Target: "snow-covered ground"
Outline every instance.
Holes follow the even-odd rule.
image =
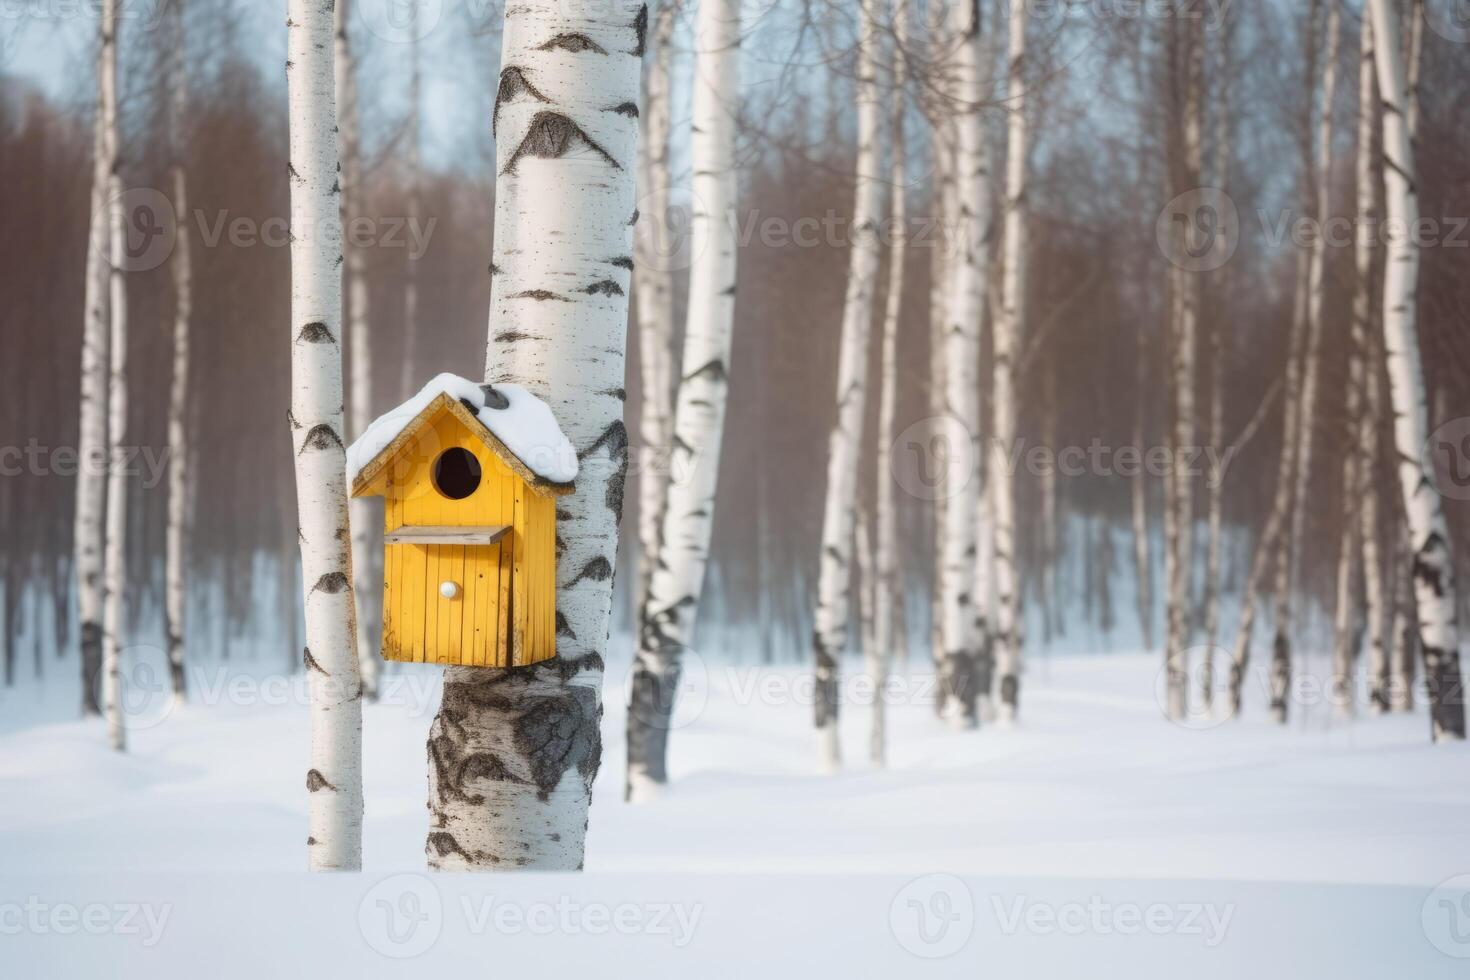
[[[364,875],[304,874],[306,719],[300,682],[247,663],[195,671],[193,704],[170,710],[164,698],[138,697],[127,756],[107,751],[101,724],[59,719],[76,701],[52,686],[0,694],[0,977],[131,975],[388,974],[407,953],[415,970],[596,970],[603,975],[868,976],[928,973],[969,977],[1212,976],[1451,977],[1470,973],[1470,746],[1429,746],[1424,714],[1339,722],[1307,685],[1285,730],[1265,723],[1257,677],[1244,721],[1173,726],[1159,716],[1154,656],[1057,657],[1027,675],[1021,727],[951,734],[932,717],[932,679],[920,670],[901,676],[892,694],[890,766],[878,772],[866,763],[869,691],[855,678],[846,684],[842,725],[848,771],[819,775],[809,725],[810,678],[800,670],[695,662],[671,743],[672,788],[663,799],[633,808],[621,802],[624,665],[616,659],[608,677],[604,764],[592,818],[585,875],[433,876],[423,873],[425,734],[436,705],[436,667],[390,674],[385,702],[365,708],[366,831]]]

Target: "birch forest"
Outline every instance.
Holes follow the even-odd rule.
[[[18,0],[0,8],[0,973],[20,976],[389,975],[408,957],[430,970],[595,971],[623,975],[1072,977],[1082,973],[1454,978],[1470,955],[1470,756],[1464,703],[1470,576],[1470,4],[1457,0]]]

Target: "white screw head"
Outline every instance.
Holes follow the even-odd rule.
[[[443,581],[439,587],[439,592],[444,598],[451,599],[455,598],[459,592],[459,587],[454,581]]]

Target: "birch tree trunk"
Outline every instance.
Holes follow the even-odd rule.
[[[100,676],[102,657],[102,621],[105,585],[103,564],[104,518],[107,478],[105,467],[97,465],[107,459],[107,416],[110,242],[109,207],[111,161],[107,139],[107,104],[115,90],[115,9],[111,0],[105,5],[99,30],[98,71],[98,101],[94,116],[93,167],[84,298],[85,315],[79,384],[79,458],[74,529],[74,561],[80,635],[81,704],[83,715],[101,715]]]
[[[1192,477],[1188,468],[1177,464],[1177,457],[1167,484],[1169,520],[1166,527],[1169,560],[1166,653],[1167,710],[1172,719],[1184,718],[1188,709],[1187,651],[1192,623],[1192,566],[1194,522]],[[1173,268],[1174,313],[1171,373],[1174,395],[1173,443],[1176,453],[1194,446],[1196,429],[1194,391],[1201,284],[1197,273],[1180,268]],[[1200,20],[1173,18],[1170,24],[1178,49],[1175,64],[1183,72],[1184,98],[1181,126],[1182,147],[1175,194],[1183,193],[1199,185],[1202,170],[1203,50]],[[1191,254],[1200,254],[1199,230],[1192,221],[1184,231],[1184,245]]]
[[[628,686],[626,799],[636,802],[654,797],[667,781],[667,740],[684,650],[691,644],[708,562],[725,415],[736,284],[736,199],[735,142],[740,32],[740,0],[704,0],[699,5],[695,30],[696,72],[692,115],[691,166],[693,171],[692,262],[682,364],[674,414],[672,469],[681,479],[668,481],[657,561],[640,612],[639,644]]]
[[[1143,467],[1139,467],[1131,481],[1130,494],[1136,589],[1136,607],[1143,644],[1146,650],[1153,651],[1153,577],[1152,555],[1148,517],[1148,489],[1151,478]],[[1136,348],[1137,366],[1135,381],[1133,429],[1133,445],[1141,447],[1145,444],[1144,412],[1145,394],[1151,390],[1147,370],[1147,345],[1144,331],[1140,326]]]
[[[658,3],[649,44],[652,53],[644,71],[643,147],[637,174],[639,207],[650,215],[635,228],[634,277],[641,372],[642,405],[640,418],[639,511],[639,574],[636,601],[641,605],[645,600],[657,557],[670,469],[674,398],[673,372],[674,314],[672,256],[667,239],[671,183],[670,153],[673,40],[679,9],[678,0],[664,0]]]
[[[1390,227],[1399,231],[1390,235],[1384,296],[1383,331],[1394,423],[1395,456],[1409,532],[1414,593],[1434,741],[1465,738],[1465,721],[1459,656],[1454,562],[1440,496],[1436,492],[1421,453],[1428,435],[1428,417],[1416,325],[1419,255],[1407,230],[1415,227],[1419,217],[1415,161],[1409,127],[1405,115],[1405,80],[1399,54],[1398,29],[1388,0],[1370,0],[1375,43],[1375,59],[1382,102],[1387,217]]]
[[[921,103],[930,123],[929,149],[932,183],[930,218],[937,228],[934,247],[930,249],[929,280],[929,310],[930,368],[928,378],[929,410],[936,419],[946,414],[946,332],[949,320],[950,282],[958,212],[955,178],[955,122],[948,96],[949,86],[944,74],[950,41],[945,24],[945,4],[935,2],[927,7],[928,51],[929,61],[938,67],[937,76],[922,92],[930,97]],[[944,545],[950,501],[941,493],[933,502],[933,582],[930,605],[930,650],[936,673],[943,673],[944,655],[943,625],[944,619]],[[942,717],[947,709],[943,685],[936,687],[935,710]]]
[[[189,451],[187,421],[190,357],[190,322],[192,314],[192,268],[188,220],[177,221],[176,240],[171,258],[175,299],[172,371],[168,420],[169,467],[165,554],[165,616],[171,686],[175,702],[182,703],[186,699],[185,654],[186,563],[189,508]],[[173,156],[171,175],[175,214],[188,215],[184,136],[187,106],[185,39],[183,16],[184,0],[179,0],[171,8],[172,29],[170,118]]]
[[[1275,577],[1275,624],[1270,679],[1270,710],[1274,719],[1283,724],[1287,721],[1292,669],[1293,607],[1298,578],[1298,555],[1302,536],[1310,462],[1304,458],[1312,432],[1316,387],[1316,367],[1320,350],[1319,254],[1320,236],[1311,248],[1299,251],[1293,315],[1294,357],[1298,363],[1296,385],[1288,385],[1293,414],[1291,500]],[[1314,161],[1312,136],[1319,57],[1317,30],[1322,0],[1312,0],[1302,25],[1304,75],[1308,83],[1300,131],[1301,171],[1301,202],[1309,218],[1325,218],[1321,197],[1326,176],[1314,174],[1319,168]],[[1335,45],[1336,31],[1328,31],[1328,45]],[[1336,0],[1326,0],[1333,12],[1328,19],[1335,17]],[[1336,78],[1330,66],[1323,77]],[[1330,111],[1323,114],[1330,127]],[[1300,338],[1294,338],[1300,322]]]
[[[1028,135],[1026,118],[1025,59],[1028,4],[1010,4],[1007,83],[1008,145],[1007,151],[1001,301],[993,338],[992,426],[987,483],[992,495],[996,598],[996,619],[992,634],[998,690],[998,720],[1013,722],[1018,708],[1021,655],[1016,629],[1019,606],[1019,589],[1015,561],[1015,480],[1007,468],[1008,454],[1016,439],[1017,393],[1015,371],[1025,319],[1027,238],[1026,189],[1028,158]]]
[[[978,4],[954,4],[949,7],[949,47],[952,51],[950,99],[955,131],[954,177],[957,211],[946,263],[949,280],[944,333],[945,409],[971,441],[972,459],[977,459],[980,442],[979,360],[980,334],[988,272],[989,164],[980,112],[985,82],[981,69],[982,26]],[[981,480],[973,473],[961,475],[963,486],[947,498],[943,513],[940,580],[942,654],[938,672],[945,714],[954,728],[974,728],[979,722],[981,652],[975,591],[978,520],[982,498]]]
[[[1199,690],[1202,710],[1207,717],[1213,711],[1215,680],[1215,649],[1218,641],[1223,544],[1223,479],[1216,478],[1208,487],[1208,532],[1203,607],[1205,642],[1202,654]],[[1225,367],[1233,346],[1227,340],[1231,283],[1230,262],[1219,268],[1211,331],[1210,370],[1211,374],[1207,445],[1223,450]],[[1218,88],[1215,157],[1215,182],[1220,192],[1228,197],[1232,154],[1230,86],[1234,20],[1227,15],[1217,32],[1217,70]]]
[[[857,479],[866,399],[866,373],[876,274],[879,260],[878,222],[881,208],[881,181],[878,143],[881,115],[877,78],[879,69],[878,0],[861,0],[858,49],[856,186],[851,226],[848,274],[842,319],[836,397],[838,414],[830,436],[814,636],[815,702],[814,716],[820,763],[831,771],[841,766],[837,726],[840,659],[846,647]]]
[[[1376,348],[1370,341],[1373,332],[1372,283],[1375,266],[1371,229],[1376,228],[1373,147],[1377,111],[1372,21],[1364,17],[1360,33],[1356,184],[1357,235],[1355,241],[1356,278],[1349,343],[1349,373],[1346,406],[1349,438],[1342,469],[1342,485],[1345,489],[1336,594],[1333,688],[1340,717],[1353,714],[1351,671],[1353,664],[1356,606],[1356,580],[1359,559],[1367,609],[1369,709],[1378,714],[1386,707],[1387,662],[1384,651],[1383,587],[1378,559],[1378,510],[1376,470],[1378,413],[1381,409]]]
[[[1285,724],[1291,676],[1292,656],[1291,649],[1294,570],[1297,479],[1300,449],[1301,418],[1305,410],[1302,378],[1308,356],[1309,339],[1308,306],[1310,256],[1306,249],[1298,249],[1294,306],[1291,333],[1291,349],[1284,394],[1289,403],[1287,415],[1291,429],[1283,437],[1282,460],[1283,476],[1287,483],[1284,501],[1286,510],[1280,535],[1274,578],[1274,631],[1269,680],[1270,689],[1269,706],[1273,719]]]
[[[308,859],[312,871],[360,869],[363,804],[361,777],[361,687],[356,648],[356,629],[345,477],[340,332],[342,259],[335,96],[333,0],[289,0],[287,74],[291,216],[291,431],[294,455],[306,638],[303,657],[309,680],[312,761],[306,775],[310,815]]]
[[[529,0],[507,8],[495,113],[497,168],[492,286],[486,381],[522,384],[549,404],[580,457],[576,493],[558,501],[558,657],[524,669],[446,668],[442,705],[430,729],[427,857],[437,870],[575,870],[582,866],[592,783],[601,760],[601,691],[629,442],[623,418],[624,360],[635,218],[639,80],[648,22],[646,8],[637,0]]]
[[[895,606],[899,601],[897,516],[892,468],[892,446],[897,403],[897,351],[902,312],[907,244],[907,179],[905,130],[909,1],[896,0],[892,14],[894,38],[891,60],[890,127],[890,212],[891,242],[881,342],[879,402],[876,439],[876,579],[873,589],[873,644],[865,649],[866,670],[874,685],[873,713],[869,744],[869,759],[877,768],[886,764],[887,731],[885,694],[896,642],[907,643],[895,631]]]
[[[381,547],[378,541],[381,518],[369,497],[349,500],[357,631],[357,655],[364,699],[377,700],[381,667],[379,648],[381,596]],[[366,256],[363,249],[346,240],[344,244],[344,271],[346,335],[350,375],[348,414],[351,439],[359,438],[372,421],[372,348]],[[345,228],[362,200],[362,173],[359,113],[355,65],[348,28],[353,8],[352,0],[337,0],[334,17],[334,80],[338,112],[342,220]]]
[[[107,427],[107,477],[105,519],[104,578],[105,582],[102,633],[102,705],[108,728],[110,746],[119,752],[126,748],[120,669],[122,619],[124,614],[125,550],[127,481],[122,452],[127,436],[127,300],[123,266],[127,242],[125,214],[108,212],[108,235],[109,347]],[[120,207],[123,190],[120,174],[120,138],[118,122],[117,53],[118,18],[116,0],[103,0],[102,102],[104,155],[108,162],[109,199]]]

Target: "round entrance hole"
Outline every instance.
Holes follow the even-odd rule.
[[[437,490],[447,498],[456,500],[463,499],[473,494],[480,484],[482,476],[480,464],[474,455],[466,449],[456,447],[447,450],[436,459],[432,468],[432,480]]]

